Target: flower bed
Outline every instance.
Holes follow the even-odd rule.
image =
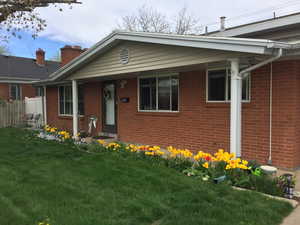
[[[98,140],[90,144],[83,144],[80,142],[76,142],[79,149],[90,152],[98,152],[105,151],[126,154],[130,154],[135,153],[136,156],[154,161],[159,163],[163,163],[168,167],[174,168],[188,176],[204,181],[218,183],[222,183],[247,189],[254,190],[268,194],[279,196],[283,196],[286,189],[286,186],[282,177],[277,178],[265,173],[260,169],[260,165],[253,161],[249,162],[240,158],[236,158],[234,154],[227,152],[220,148],[216,153],[212,154],[201,151],[198,151],[196,154],[187,149],[178,149],[171,146],[164,150],[158,146],[138,145],[118,143],[117,142],[107,143],[103,140]],[[44,133],[47,135],[51,135],[56,140],[73,143],[70,134],[66,131],[58,131],[58,129],[46,125]]]
[[[71,136],[69,132],[64,130],[60,131],[56,128],[55,127],[51,127],[48,125],[46,125],[43,131],[39,133],[39,137],[42,138],[49,140],[67,141],[71,141],[72,142]]]
[[[119,153],[136,153],[137,156],[163,163],[167,166],[175,169],[190,177],[204,181],[218,183],[223,183],[229,185],[240,187],[265,193],[277,196],[284,196],[284,189],[281,185],[280,179],[264,173],[256,162],[248,161],[239,158],[235,158],[235,155],[220,149],[214,154],[207,153],[200,151],[195,154],[191,151],[187,149],[177,149],[170,146],[166,150],[162,150],[159,146],[135,145],[131,144],[127,145],[120,143],[107,143],[103,140],[98,140],[96,144],[83,146],[84,150],[95,152],[102,151],[109,151]]]

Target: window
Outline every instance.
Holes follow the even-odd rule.
[[[59,89],[59,111],[60,115],[72,115],[73,113],[72,91],[72,86],[68,86],[60,86]],[[83,89],[82,85],[79,85],[78,88],[78,109],[79,115],[84,115],[84,106]]]
[[[10,87],[10,99],[15,100],[21,100],[21,86],[18,84],[11,84]]]
[[[166,76],[157,76],[146,78],[139,78],[139,110],[144,111],[178,111],[178,96],[179,80],[178,75],[170,75]]]
[[[36,96],[38,96],[39,97],[44,96],[44,88],[42,87],[37,87],[35,88],[36,92]]]
[[[230,69],[221,69],[219,70],[208,70],[207,77],[207,100],[210,101],[220,102],[225,101],[230,101],[231,97],[231,88]],[[243,79],[242,84],[242,100],[245,101],[249,101],[250,99],[250,75]]]

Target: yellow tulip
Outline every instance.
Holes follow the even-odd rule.
[[[201,165],[205,168],[209,168],[209,164],[210,163],[206,162]]]

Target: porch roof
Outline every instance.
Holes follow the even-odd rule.
[[[50,75],[48,79],[42,83],[59,81],[67,76],[95,58],[115,46],[122,41],[128,41],[175,46],[188,47],[192,48],[218,50],[223,51],[255,54],[264,55],[271,55],[276,53],[278,49],[289,49],[293,47],[291,44],[261,39],[238,38],[226,37],[213,37],[190,35],[161,34],[159,33],[134,32],[115,31],[93,46],[88,50],[55,72]]]

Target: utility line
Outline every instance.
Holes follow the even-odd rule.
[[[241,19],[248,18],[252,16],[254,16],[256,17],[252,19],[258,20],[257,15],[260,15],[264,13],[272,12],[273,13],[275,11],[280,12],[285,11],[284,9],[291,6],[300,5],[300,1],[298,0],[288,0],[284,2],[282,2],[271,7],[268,7],[260,10],[249,12],[251,10],[248,10],[249,13],[242,14],[234,17],[228,18],[225,20],[230,22],[235,21],[237,21]],[[218,22],[214,22],[212,23],[208,23],[202,26],[204,27],[213,26],[213,25],[217,25],[220,23]],[[268,15],[264,15],[266,16],[262,16],[259,18],[265,17]],[[300,8],[297,10],[298,12],[300,9]]]

